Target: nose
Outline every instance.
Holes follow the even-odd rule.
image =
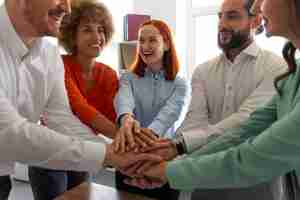
[[[219,30],[223,30],[222,29],[227,27],[228,25],[227,24],[227,20],[225,19],[225,15],[224,17],[223,15],[219,17],[219,19],[218,26]]]
[[[145,41],[139,46],[141,46],[143,50],[147,50],[150,49],[150,42]]]
[[[97,30],[93,30],[92,37],[93,41],[97,42],[106,43],[105,38],[105,34],[101,33],[96,29]]]

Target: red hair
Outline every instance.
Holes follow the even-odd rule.
[[[162,36],[165,43],[169,46],[169,50],[165,51],[163,57],[163,65],[165,72],[165,76],[166,80],[175,80],[177,74],[179,70],[179,63],[173,40],[171,31],[168,25],[162,21],[160,20],[150,20],[143,23],[140,27],[140,29],[145,26],[148,25],[152,25],[157,28]],[[146,65],[140,56],[138,52],[135,59],[135,60],[131,68],[132,72],[136,74],[141,77],[143,77],[145,72]]]

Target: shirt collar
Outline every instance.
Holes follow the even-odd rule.
[[[252,57],[256,57],[258,56],[260,51],[260,47],[255,43],[257,42],[252,42],[248,47],[243,50],[242,51],[237,57],[240,57],[240,55],[250,56]],[[229,59],[227,57],[224,53],[222,54],[224,59],[227,60]]]
[[[251,56],[256,57],[259,55],[260,48],[259,47],[256,43],[257,42],[252,42],[249,46],[242,51],[243,54],[246,54]]]
[[[10,19],[8,15],[5,3],[3,3],[3,4],[0,8],[0,25],[1,23],[0,30],[0,38],[2,41],[2,42],[7,44],[7,46],[11,51],[11,52],[15,57],[20,59],[21,60],[29,53],[29,49],[27,48],[25,44],[16,32]]]
[[[156,79],[164,79],[165,75],[165,72],[162,68],[159,72],[153,72],[147,68],[145,70],[145,76],[150,77],[152,77]]]

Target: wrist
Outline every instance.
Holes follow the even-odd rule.
[[[171,142],[171,150],[170,148],[171,152],[171,159],[170,160],[178,156],[179,155],[175,142]]]
[[[161,166],[161,170],[162,168],[161,172],[162,172],[161,176],[163,181],[166,182],[167,182],[167,177],[166,173],[167,169],[167,163],[168,162],[164,161],[160,164]]]
[[[180,136],[176,138],[174,142],[173,142],[176,148],[177,154],[178,155],[182,155],[187,153],[187,151],[183,136],[182,135],[178,135]]]
[[[124,114],[123,114],[120,119],[120,123],[122,127],[125,123],[130,123],[134,121],[134,118],[132,114],[128,113]]]

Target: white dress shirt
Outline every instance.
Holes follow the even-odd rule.
[[[53,168],[76,170],[93,171],[100,169],[105,156],[105,143],[93,134],[91,130],[80,122],[71,112],[66,94],[64,82],[64,67],[57,46],[50,43],[44,38],[40,38],[31,49],[28,49],[17,34],[8,16],[5,5],[0,7],[0,111],[0,161],[3,167],[0,167],[0,175],[10,174],[15,160],[16,161],[32,165],[41,165]],[[37,124],[42,113],[46,113],[47,117],[48,128]],[[12,167],[4,169],[4,165]],[[93,140],[95,141],[86,141],[82,139]]]
[[[233,63],[223,54],[198,66],[193,74],[192,83],[192,97],[190,106],[184,122],[178,131],[181,132],[184,138],[188,152],[190,152],[206,144],[208,136],[217,136],[222,133],[226,129],[236,127],[248,118],[250,114],[258,107],[264,105],[275,94],[275,90],[273,82],[275,77],[286,71],[287,67],[283,59],[270,52],[259,48],[254,41],[237,56]]]

